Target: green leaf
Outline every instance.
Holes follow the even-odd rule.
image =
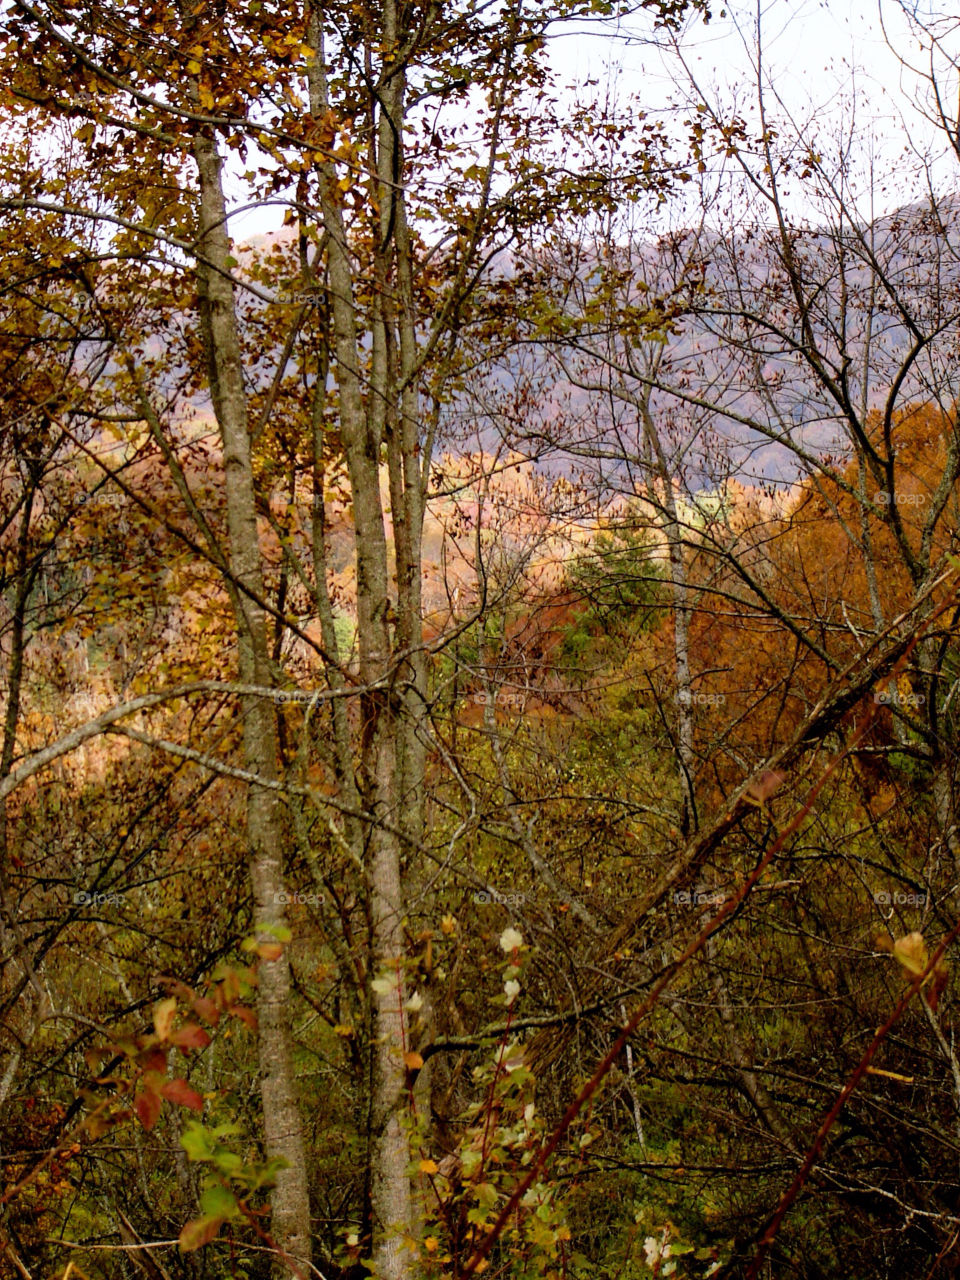
[[[213,1160],[214,1150],[214,1143],[209,1133],[204,1126],[194,1122],[189,1122],[181,1136],[180,1141],[190,1160],[200,1162]]]
[[[238,1215],[240,1211],[236,1198],[228,1188],[218,1183],[208,1185],[200,1197],[200,1207],[205,1217],[226,1219]]]
[[[476,1190],[477,1198],[479,1203],[485,1210],[489,1211],[496,1203],[498,1198],[498,1194],[494,1184],[487,1182],[477,1184]]]
[[[217,1169],[227,1177],[234,1176],[244,1169],[243,1161],[237,1154],[224,1147],[217,1146],[212,1157]]]

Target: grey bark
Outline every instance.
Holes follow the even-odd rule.
[[[222,441],[229,537],[229,566],[237,581],[262,599],[263,589],[247,409],[230,266],[230,251],[219,156],[213,139],[200,134],[193,145],[200,186],[201,265],[198,270],[198,292],[212,397]],[[282,1157],[288,1164],[279,1174],[271,1198],[271,1235],[283,1255],[274,1266],[278,1277],[308,1271],[311,1253],[309,1201],[304,1143],[294,1077],[292,1037],[289,1023],[290,973],[286,949],[277,959],[260,961],[258,994],[259,1056],[265,1146],[268,1158]],[[247,794],[247,831],[255,931],[267,941],[284,925],[282,858],[283,846],[276,789],[250,784]],[[275,712],[270,700],[249,695],[242,698],[244,764],[249,771],[275,784],[278,774]],[[242,591],[235,597],[240,680],[265,687],[272,685],[264,610]]]

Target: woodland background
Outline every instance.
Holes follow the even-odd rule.
[[[931,7],[883,4],[902,25],[902,134],[888,168],[867,151],[855,75],[842,114],[799,121],[764,70],[764,25],[753,29],[755,82],[726,94],[685,54],[687,37],[711,18],[700,0],[333,0],[299,9],[268,0],[13,0],[3,9],[0,227],[0,1275],[28,1280],[460,1278],[949,1277],[960,1267],[960,1081],[952,955],[960,928],[960,579],[958,22]],[[671,61],[672,109],[648,112],[642,83],[563,85],[549,58],[554,36],[612,30],[612,17]],[[284,230],[234,245],[227,217],[243,205],[283,208]]]

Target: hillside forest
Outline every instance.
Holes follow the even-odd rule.
[[[960,24],[947,8],[881,0],[890,111],[878,117],[867,62],[803,114],[767,54],[783,4],[711,13],[704,0],[8,0],[0,25],[0,1280],[924,1280],[960,1275],[960,221]],[[732,84],[702,51],[735,19],[752,75]],[[559,51],[580,40],[606,47],[610,74],[573,78]]]

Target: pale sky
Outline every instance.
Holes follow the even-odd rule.
[[[919,168],[916,156],[905,150],[905,119],[920,150],[941,149],[933,131],[909,105],[918,92],[916,79],[904,70],[887,43],[880,18],[881,2],[887,31],[907,58],[920,61],[919,46],[910,36],[895,0],[761,0],[765,74],[794,118],[805,125],[812,121],[826,139],[837,122],[850,123],[852,96],[857,96],[855,138],[861,157],[872,156],[878,170],[894,170],[906,192]],[[652,46],[641,18],[606,27],[567,33],[553,41],[550,55],[562,85],[579,85],[592,76],[651,112],[666,111],[677,95],[681,74],[669,55]],[[723,6],[729,16],[690,24],[683,41],[687,61],[706,91],[714,88],[728,98],[737,94],[748,111],[755,74],[752,63],[758,7],[735,0],[733,4],[713,4],[718,15]],[[231,231],[238,240],[281,226],[283,209],[260,208],[231,219]],[[940,184],[956,190],[953,159],[935,169]],[[892,187],[885,201],[890,208],[905,201]],[[884,212],[882,198],[875,212]],[[239,185],[232,194],[240,200]]]

